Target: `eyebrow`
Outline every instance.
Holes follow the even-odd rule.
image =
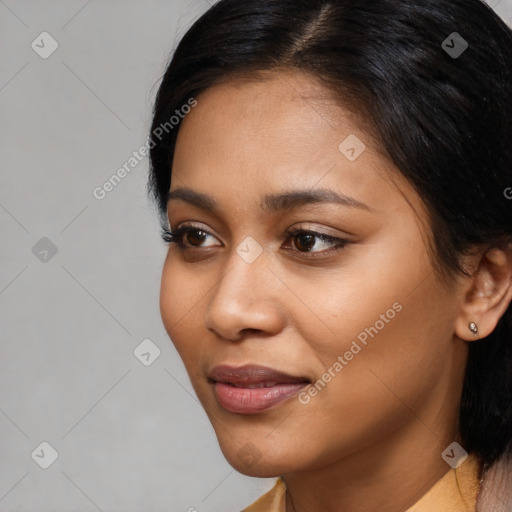
[[[358,208],[373,211],[375,210],[366,204],[352,197],[337,193],[332,190],[326,189],[316,189],[312,190],[293,190],[275,194],[270,194],[265,196],[260,204],[261,209],[269,214],[277,213],[285,210],[289,210],[307,204],[332,203],[354,208]],[[188,188],[179,188],[169,192],[168,197],[168,202],[174,200],[181,200],[201,209],[217,213],[220,209],[216,200],[212,197],[206,194],[200,193]]]

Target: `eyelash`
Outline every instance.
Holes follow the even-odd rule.
[[[330,249],[322,251],[309,253],[300,251],[294,251],[311,258],[311,257],[324,256],[338,251],[351,243],[349,240],[330,236],[323,233],[316,232],[311,230],[306,230],[302,228],[296,228],[285,232],[286,240],[296,237],[299,234],[308,234],[324,242],[335,243],[338,244]],[[201,247],[188,246],[183,243],[183,237],[187,234],[192,232],[199,231],[211,236],[213,236],[210,232],[204,229],[191,226],[184,226],[174,231],[164,230],[162,233],[162,239],[168,244],[176,243],[180,250],[184,251],[187,250],[201,249]]]

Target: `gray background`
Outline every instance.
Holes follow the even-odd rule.
[[[1,335],[0,374],[0,511],[136,512],[196,510],[200,512],[238,511],[273,486],[274,479],[252,479],[239,474],[223,459],[210,423],[196,399],[183,366],[162,325],[158,303],[160,274],[166,248],[160,240],[156,213],[146,197],[147,158],[141,161],[102,201],[95,198],[92,191],[110,178],[144,144],[149,130],[152,101],[172,48],[191,22],[209,7],[207,0],[126,0],[36,1],[0,0],[0,134],[0,315]],[[512,0],[492,0],[488,3],[512,25]],[[47,31],[60,46],[45,60],[30,45],[35,40],[42,52],[51,49],[49,38],[42,43],[40,34]],[[137,359],[133,350],[146,338],[154,344],[147,355]],[[46,470],[39,466],[52,460],[44,440],[58,452],[58,457]],[[155,360],[155,345],[162,352]]]

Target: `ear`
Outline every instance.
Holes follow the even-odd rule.
[[[455,324],[455,334],[460,338],[467,341],[472,341],[488,336],[492,332],[512,301],[512,242],[503,248],[494,247],[485,249],[472,257],[468,263],[471,268],[476,269],[464,284],[461,308]],[[473,333],[469,326],[473,321],[476,325],[479,332]]]

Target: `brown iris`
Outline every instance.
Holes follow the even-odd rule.
[[[295,240],[300,240],[299,244],[295,243],[295,246],[300,250],[301,250],[301,246],[305,247],[305,251],[310,251],[310,249],[314,246],[314,242],[316,237],[314,234],[304,233],[300,233],[302,234],[296,234],[294,237]]]
[[[187,237],[189,242],[194,246],[194,239],[198,242],[197,245],[200,246],[204,241],[208,235],[205,231],[195,229],[197,230],[192,230],[187,233],[186,234]]]

